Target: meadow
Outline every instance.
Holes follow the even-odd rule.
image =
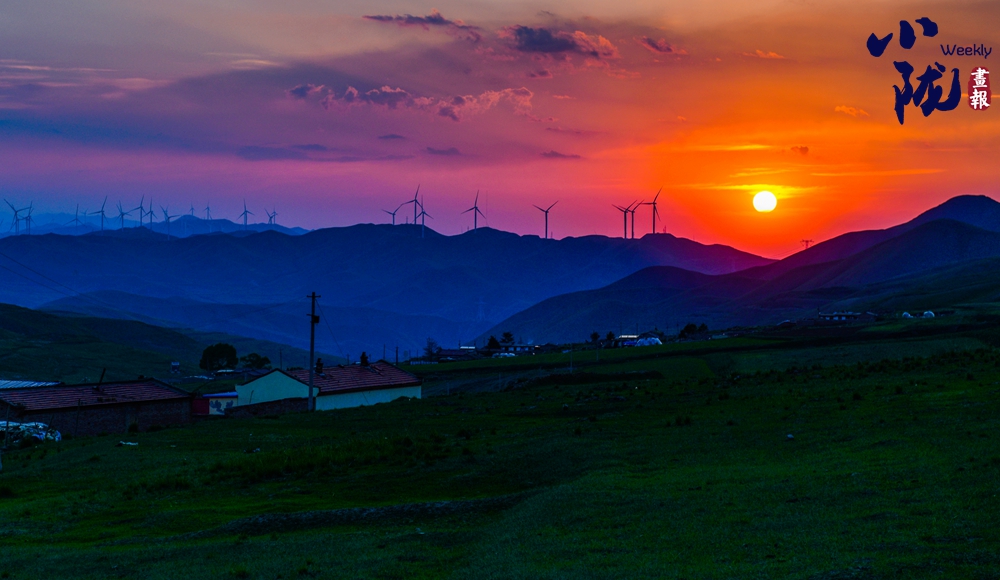
[[[216,420],[146,433],[65,440],[4,453],[0,485],[0,578],[685,578],[992,578],[1000,576],[997,488],[1000,483],[1000,452],[997,448],[1000,353],[992,319],[957,320],[782,334],[602,352],[576,352],[569,374],[569,352],[528,358],[417,367],[433,397],[362,408],[242,420]],[[439,385],[466,385],[449,393]]]

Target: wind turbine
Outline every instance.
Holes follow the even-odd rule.
[[[208,223],[208,228],[210,234],[212,225],[211,222],[212,221],[210,208],[210,204],[206,203],[206,209],[205,207],[206,216],[206,220]]]
[[[543,239],[548,239],[548,223],[549,211],[559,202],[557,201],[550,205],[548,208],[544,209],[536,205],[534,205],[535,208],[543,212],[545,216],[545,238]]]
[[[177,217],[177,215],[170,215],[167,208],[161,206],[161,212],[162,210],[164,220],[166,224],[167,232],[167,237],[169,241],[170,235],[170,219]]]
[[[424,238],[425,224],[425,219],[429,218],[433,219],[433,217],[425,211],[423,203],[423,199],[419,202],[420,210],[418,216],[421,220],[421,238]]]
[[[106,196],[100,210],[91,213],[91,215],[101,215],[101,231],[105,230],[104,229],[105,209],[106,202],[108,197]]]
[[[138,227],[142,227],[143,219],[145,214],[144,201],[144,194],[141,199],[140,204],[137,208],[133,208],[133,209],[129,211],[140,211],[140,218],[138,222]]]
[[[383,209],[382,211],[390,215],[392,219],[392,224],[394,227],[395,223],[395,216],[397,212],[401,209],[403,205],[407,205],[404,203],[397,207],[396,210],[392,211],[386,210]]]
[[[23,220],[25,222],[27,227],[26,231],[27,235],[31,235],[31,225],[34,221],[32,216],[33,208],[33,202],[29,203],[29,208],[27,208],[27,214]]]
[[[658,216],[657,203],[657,199],[662,190],[662,186],[656,194],[652,202],[645,202],[641,205],[652,205],[652,228],[651,232],[655,234],[656,232],[656,220]]]
[[[418,206],[422,206],[418,200],[418,196],[420,187],[419,183],[416,192],[413,199],[405,202],[401,204],[397,210],[404,206],[409,204],[413,204],[414,208],[414,220],[413,222],[415,226],[418,216],[418,212],[417,210]]]
[[[635,214],[639,206],[643,205],[646,202],[635,202],[629,206],[629,214],[630,212],[632,217],[631,224],[631,238],[635,240],[635,233],[634,229],[635,221]]]
[[[247,224],[248,216],[250,215],[254,215],[253,213],[248,210],[244,199],[244,209],[243,213],[241,213],[239,217],[242,217],[244,222],[244,229],[246,232],[247,228]]]
[[[15,234],[19,234],[20,223],[20,219],[19,214],[24,209],[16,209],[8,200],[4,199],[5,203],[10,207],[14,215],[14,219],[11,228],[15,230]]]
[[[478,198],[479,192],[478,189],[473,207],[461,213],[473,212],[474,220],[474,231],[476,231],[478,227],[478,215],[482,215],[485,216],[478,207]]]
[[[74,219],[67,223],[66,225],[73,225],[78,228],[81,223],[81,220],[79,220],[79,206],[77,203],[76,207],[76,211]]]
[[[120,200],[117,205],[118,210],[119,214],[118,216],[120,220],[120,230],[124,230],[124,217],[131,214],[131,210],[127,212],[123,210]]]
[[[276,208],[271,211],[267,211],[265,207],[265,211],[268,216],[268,225],[276,225],[276,218],[278,215]]]

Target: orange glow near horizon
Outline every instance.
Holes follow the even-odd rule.
[[[995,111],[975,112],[965,105],[925,117],[911,105],[902,127],[893,114],[894,59],[905,58],[919,71],[934,61],[960,69],[963,88],[976,58],[942,57],[938,43],[993,43],[1000,4],[931,2],[919,8],[903,2],[881,3],[860,15],[846,2],[805,7],[769,2],[752,9],[740,2],[716,2],[714,8],[642,2],[626,9],[595,0],[582,8],[561,0],[559,18],[496,3],[412,6],[415,15],[439,8],[447,25],[403,26],[362,17],[396,12],[377,3],[344,7],[339,14],[316,4],[243,9],[220,1],[199,17],[227,24],[212,33],[188,13],[165,5],[155,10],[184,32],[148,29],[149,43],[112,58],[101,50],[61,47],[59,31],[73,22],[52,22],[38,42],[0,22],[0,32],[22,43],[23,61],[0,61],[0,115],[9,129],[0,140],[0,152],[8,161],[0,170],[9,196],[55,211],[96,199],[150,195],[174,205],[237,209],[243,201],[277,207],[288,224],[314,228],[386,220],[381,210],[398,206],[420,183],[436,230],[453,235],[472,226],[463,211],[479,189],[490,227],[538,235],[543,227],[533,206],[560,200],[549,219],[554,236],[621,235],[621,214],[610,206],[650,200],[660,187],[658,230],[705,243],[723,243],[773,258],[798,251],[800,238],[821,240],[852,230],[889,227],[959,194],[998,195],[993,157],[1000,146],[1000,118]],[[879,59],[868,55],[864,41],[872,31],[882,35],[926,12],[942,27],[938,38],[922,38],[905,54],[895,44]],[[516,45],[516,27],[544,28],[563,44],[538,47]],[[760,214],[751,201],[763,189],[779,198],[778,210]],[[636,213],[637,236],[653,229],[649,205]],[[125,13],[108,12],[109,35],[128,29]],[[55,44],[64,61],[53,61],[48,44]],[[282,22],[262,33],[262,22]]]

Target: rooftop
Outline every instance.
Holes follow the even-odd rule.
[[[19,388],[43,386],[53,386],[61,384],[57,382],[32,381],[26,380],[10,380],[0,379],[0,389]]]
[[[402,370],[385,361],[380,360],[365,366],[359,364],[330,366],[325,367],[323,374],[314,375],[314,385],[321,395],[422,385],[422,381],[416,376]],[[309,369],[290,371],[273,371],[283,373],[305,384],[309,382]]]
[[[0,401],[30,411],[85,407],[177,399],[187,399],[191,396],[186,392],[154,379],[141,379],[132,381],[110,382],[100,384],[58,385],[11,388],[0,390]]]

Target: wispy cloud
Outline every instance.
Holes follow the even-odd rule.
[[[451,147],[444,149],[439,149],[431,147],[427,147],[426,150],[429,154],[443,156],[457,156],[461,155],[460,151],[455,147]]]
[[[551,151],[541,153],[541,156],[550,159],[581,159],[582,157],[577,154],[565,154],[558,152],[554,150],[549,150]]]
[[[834,108],[834,112],[840,112],[844,113],[853,117],[866,117],[871,116],[866,111],[862,109],[843,105],[839,105]]]
[[[482,41],[481,27],[466,24],[460,20],[450,20],[444,17],[436,8],[428,16],[398,15],[364,15],[363,19],[386,23],[394,23],[403,27],[416,26],[428,30],[435,28],[442,29],[451,34],[463,37],[474,42]]]
[[[803,155],[807,155],[809,152],[809,147],[805,146],[791,146],[790,151]]]
[[[720,144],[718,145],[706,145],[680,146],[678,149],[685,151],[728,152],[749,151],[754,151],[774,149],[776,147],[760,144],[738,144],[728,145]]]
[[[743,171],[728,175],[732,178],[749,177],[763,175],[768,175],[786,173],[793,171],[793,169],[787,168],[749,168]]]
[[[752,53],[743,52],[743,56],[766,59],[785,59],[785,57],[775,52],[771,51],[763,51],[759,49]]]
[[[893,176],[922,175],[942,173],[946,169],[901,169],[899,170],[878,170],[864,171],[842,172],[823,172],[811,173],[815,176],[832,177],[878,176]]]
[[[533,93],[525,87],[504,89],[497,91],[486,91],[478,95],[458,95],[443,98],[415,96],[403,88],[386,86],[362,92],[351,86],[342,94],[329,93],[322,101],[323,106],[328,109],[338,105],[346,106],[363,104],[391,109],[412,109],[427,112],[459,122],[468,116],[484,112],[506,101],[512,105],[516,114],[524,115],[536,120],[531,114]]]
[[[642,36],[634,39],[638,44],[644,48],[656,54],[665,54],[686,55],[687,53],[684,49],[679,49],[668,42],[665,38],[656,39],[646,36]]]

